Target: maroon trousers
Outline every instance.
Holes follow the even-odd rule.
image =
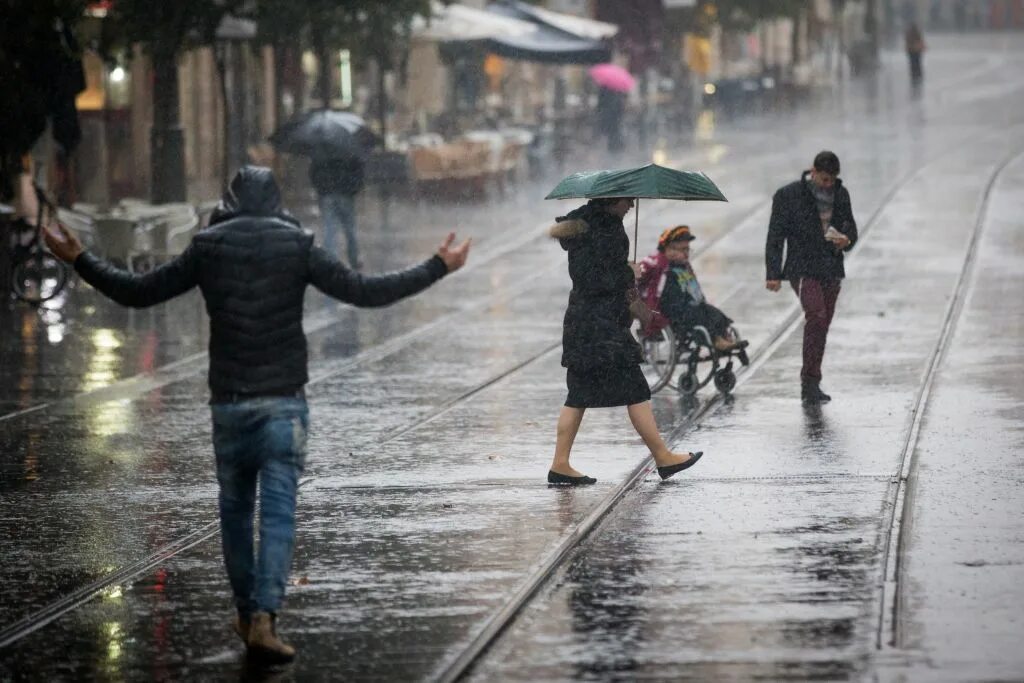
[[[805,323],[803,341],[803,365],[801,371],[801,381],[818,383],[821,379],[821,366],[824,354],[828,331],[834,314],[836,302],[841,288],[841,280],[837,279],[822,280],[809,278],[798,278],[791,281],[791,285],[799,298],[805,317]]]

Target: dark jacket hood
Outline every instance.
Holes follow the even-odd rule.
[[[811,170],[804,170],[801,176],[801,181],[805,183],[810,183],[810,178]],[[834,190],[838,191],[838,189],[842,187],[842,182],[841,178],[836,177],[834,181]]]
[[[263,216],[283,219],[297,224],[297,220],[285,211],[281,204],[281,194],[271,169],[264,167],[247,165],[239,169],[212,215],[210,224],[216,223],[240,216],[249,216],[256,217]]]

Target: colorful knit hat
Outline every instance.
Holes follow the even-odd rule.
[[[679,240],[691,241],[697,238],[691,233],[689,226],[685,225],[679,225],[672,228],[667,229],[661,233],[658,242],[658,250],[663,252],[669,243]]]

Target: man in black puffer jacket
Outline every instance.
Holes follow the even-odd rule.
[[[276,636],[275,617],[283,599],[293,550],[296,488],[305,460],[308,412],[303,389],[308,380],[306,339],[302,327],[304,293],[308,283],[336,299],[359,306],[384,306],[421,291],[465,263],[471,241],[451,249],[455,234],[450,234],[434,256],[419,265],[397,273],[363,277],[314,244],[312,236],[281,208],[279,191],[270,169],[248,166],[238,171],[212,218],[210,227],[198,233],[182,255],[146,274],[133,274],[116,268],[84,250],[76,236],[61,225],[59,234],[47,229],[46,242],[55,255],[72,264],[84,280],[116,302],[133,307],[147,307],[200,287],[211,322],[209,379],[224,556],[237,610],[235,629],[255,657],[274,662],[291,661],[295,650]],[[261,498],[259,558],[254,557],[253,521],[257,482]]]
[[[858,235],[848,192],[838,177],[840,166],[837,156],[829,151],[822,151],[815,157],[812,169],[804,172],[801,179],[778,190],[774,195],[766,247],[766,289],[779,291],[783,279],[788,280],[799,298],[805,315],[801,377],[803,402],[814,404],[830,401],[830,396],[820,389],[822,363],[828,331],[834,312],[842,280],[845,276],[843,254],[855,245]],[[786,250],[785,266],[783,262],[783,246]]]

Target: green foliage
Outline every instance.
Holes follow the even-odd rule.
[[[706,0],[700,5],[703,17],[709,17],[721,24],[723,28],[730,30],[751,30],[760,21],[786,17],[794,17],[803,9],[810,7],[810,0]]]
[[[84,11],[87,0],[36,0],[29,2],[22,0],[0,0],[0,43],[0,75],[12,71],[22,72],[33,68],[32,62],[55,51],[68,51],[69,46],[60,40],[56,27],[62,25],[73,28]],[[67,55],[77,57],[81,55]]]
[[[344,48],[352,50],[356,58],[371,58],[389,67],[392,53],[408,35],[411,22],[415,16],[429,16],[431,4],[429,0],[342,0],[257,0],[255,12],[261,35],[268,42],[294,41],[306,34],[313,45],[331,49]]]
[[[173,59],[183,50],[198,44],[211,44],[214,40],[217,27],[224,16],[238,11],[244,4],[244,0],[116,0],[106,20],[105,33],[109,42],[126,44],[141,43],[157,59]]]

